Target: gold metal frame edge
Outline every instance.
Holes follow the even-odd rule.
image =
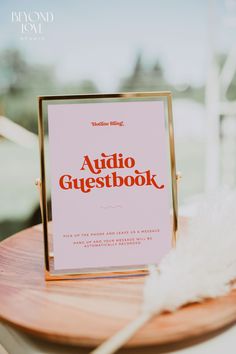
[[[83,99],[111,99],[122,98],[126,99],[133,98],[143,98],[162,97],[167,99],[168,130],[169,134],[170,164],[171,162],[171,178],[172,194],[173,216],[172,241],[172,246],[175,246],[177,238],[178,224],[178,206],[176,164],[175,153],[173,120],[172,103],[172,95],[170,91],[153,91],[148,92],[131,92],[87,94],[59,95],[48,95],[38,96],[38,116],[39,138],[40,159],[41,181],[41,187],[40,189],[42,205],[42,211],[41,209],[43,227],[44,243],[45,276],[45,280],[50,280],[81,279],[109,277],[125,277],[129,276],[142,275],[147,273],[147,269],[145,266],[141,269],[130,269],[119,271],[96,272],[88,273],[83,273],[75,272],[77,273],[54,274],[51,272],[50,265],[50,260],[48,236],[48,213],[47,206],[46,183],[45,155],[44,146],[44,134],[43,111],[43,101]]]

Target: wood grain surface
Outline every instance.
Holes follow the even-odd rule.
[[[43,237],[40,225],[20,232],[0,243],[0,318],[5,321],[27,332],[53,341],[88,346],[98,345],[128,323],[138,315],[142,298],[142,290],[144,277],[77,280],[72,280],[45,282],[44,278],[43,253]],[[192,338],[196,338],[204,333],[210,333],[232,323],[236,320],[236,291],[232,291],[228,296],[198,304],[189,305],[172,314],[165,314],[155,317],[145,326],[128,342],[127,346],[162,345],[168,343],[173,343]]]

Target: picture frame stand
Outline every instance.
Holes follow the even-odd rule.
[[[47,129],[52,133],[55,129],[59,129],[55,119],[61,111],[61,107],[71,110],[77,109],[78,105],[92,114],[94,121],[90,121],[91,127],[103,125],[115,127],[119,121],[97,122],[94,117],[100,117],[94,109],[93,104],[100,104],[98,112],[106,115],[108,110],[109,114],[114,113],[111,109],[119,106],[118,115],[122,128],[124,125],[123,120],[124,112],[129,108],[126,120],[131,122],[127,129],[126,136],[132,129],[134,122],[132,116],[141,117],[141,112],[150,112],[150,124],[147,124],[147,136],[153,136],[149,129],[152,125],[162,133],[159,140],[149,146],[149,151],[154,152],[156,147],[160,162],[163,166],[163,175],[170,188],[169,192],[172,212],[168,213],[168,190],[162,195],[164,210],[153,193],[149,194],[152,204],[158,206],[164,216],[161,226],[163,226],[162,239],[158,239],[159,243],[164,241],[162,253],[176,246],[179,226],[178,205],[179,184],[181,177],[181,173],[176,171],[172,101],[172,95],[170,91],[128,92],[94,94],[38,96],[38,118],[40,159],[41,175],[35,182],[38,191],[44,241],[45,280],[52,280],[81,279],[112,277],[123,277],[147,274],[149,265],[153,263],[158,264],[161,258],[159,253],[158,260],[149,245],[148,256],[134,257],[132,263],[129,259],[122,263],[116,260],[114,264],[104,262],[100,258],[98,263],[92,261],[76,264],[74,260],[66,264],[63,257],[59,259],[58,252],[58,246],[54,247],[54,232],[62,232],[63,224],[53,223],[53,233],[49,223],[48,209],[53,208],[48,202],[46,183],[46,166],[45,161],[46,157],[44,136]],[[84,120],[84,114],[80,117],[82,110],[75,118]],[[114,130],[112,130],[114,138],[121,138],[121,133],[114,135]],[[151,213],[151,224],[156,223],[156,220]],[[160,186],[155,185],[158,190],[164,188],[164,184]],[[82,142],[86,152],[86,141]],[[123,212],[121,220],[126,220]],[[71,118],[75,125],[73,113]],[[100,225],[103,229],[104,220]],[[161,117],[159,121],[155,119],[159,116]],[[81,228],[84,227],[82,218]],[[164,152],[166,156],[162,155],[162,148]],[[57,205],[61,204],[57,198]],[[155,169],[157,160],[153,165]],[[171,238],[167,239],[169,232]],[[85,129],[90,129],[88,124]],[[134,151],[136,146],[133,141]],[[60,259],[61,265],[57,266]],[[143,109],[137,109],[137,105]],[[141,139],[143,133],[141,127]],[[62,186],[61,189],[69,189]],[[144,155],[141,154],[141,161]],[[49,122],[49,112],[51,117]],[[120,222],[117,227],[120,228]]]

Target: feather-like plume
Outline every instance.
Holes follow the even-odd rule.
[[[143,304],[140,316],[92,352],[91,354],[112,354],[131,338],[135,332],[149,320],[152,316],[157,315],[165,311],[174,311],[186,304],[194,302],[199,302],[209,298],[214,298],[226,294],[231,290],[233,282],[236,278],[236,193],[226,194],[222,193],[219,197],[211,197],[209,201],[200,207],[197,216],[190,222],[187,234],[179,237],[176,247],[166,256],[160,264],[158,270],[153,266],[149,266],[149,275],[146,280],[144,287],[144,297]]]

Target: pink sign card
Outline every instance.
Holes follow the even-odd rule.
[[[49,150],[51,177],[53,241],[55,270],[94,269],[109,267],[136,267],[149,264],[158,264],[159,260],[171,249],[170,187],[169,168],[168,131],[165,127],[164,103],[160,101],[129,101],[123,102],[48,104]]]

